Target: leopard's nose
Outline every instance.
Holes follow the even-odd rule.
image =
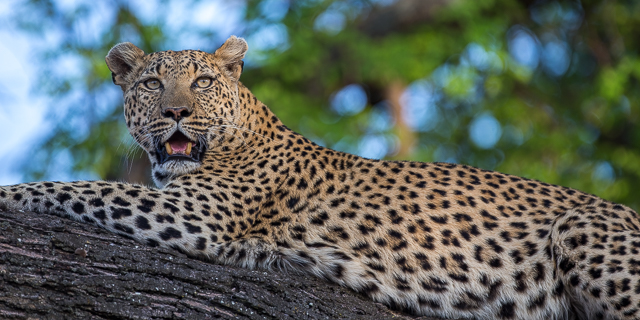
[[[163,116],[172,118],[177,122],[181,120],[183,118],[189,117],[191,115],[191,111],[184,107],[181,107],[177,108],[168,108],[163,111]]]

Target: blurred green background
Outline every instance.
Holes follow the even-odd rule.
[[[206,1],[187,0],[129,1],[67,1],[33,0],[12,1],[0,27],[28,36],[34,43],[31,61],[37,65],[37,81],[32,82],[32,95],[47,97],[46,133],[18,155],[26,160],[17,169],[24,181],[55,179],[59,172],[67,170],[72,178],[116,179],[150,184],[147,159],[132,143],[124,125],[120,90],[113,85],[103,57],[118,42],[131,41],[147,52],[162,50],[199,49],[212,52],[231,34],[247,38],[250,48],[241,80],[289,126],[317,143],[335,149],[375,158],[457,162],[571,187],[640,209],[640,56],[640,1],[390,0],[288,0]]]

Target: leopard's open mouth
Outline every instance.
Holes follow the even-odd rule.
[[[156,154],[160,165],[170,160],[189,161],[200,162],[204,153],[205,149],[203,145],[196,141],[192,141],[179,131],[176,131],[168,140],[160,144],[156,148]]]

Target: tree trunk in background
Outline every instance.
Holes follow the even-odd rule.
[[[402,114],[402,110],[401,97],[406,88],[406,86],[401,81],[397,80],[390,83],[385,89],[385,97],[389,104],[391,109],[391,113],[395,121],[394,133],[398,136],[398,142],[396,150],[397,151],[393,156],[393,158],[400,159],[406,159],[410,158],[413,148],[416,143],[417,139],[416,133],[407,124]]]
[[[93,226],[54,216],[0,211],[0,319],[163,319],[241,318],[254,319],[336,319],[340,318],[383,319],[421,319],[395,312],[348,289],[308,276],[293,275],[276,272],[258,271],[215,265],[191,258],[172,250],[150,248]]]
[[[358,23],[358,29],[371,36],[376,37],[383,36],[389,33],[401,31],[428,22],[439,9],[450,4],[454,0],[399,0],[387,6],[381,6],[377,7],[373,10]]]

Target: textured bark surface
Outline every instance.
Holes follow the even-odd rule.
[[[173,250],[150,248],[128,239],[107,232],[97,227],[53,216],[22,212],[17,213],[0,211],[0,319],[196,319],[207,318],[298,319],[429,319],[425,317],[414,317],[391,310],[355,292],[310,276],[302,276],[221,266],[190,258]]]

